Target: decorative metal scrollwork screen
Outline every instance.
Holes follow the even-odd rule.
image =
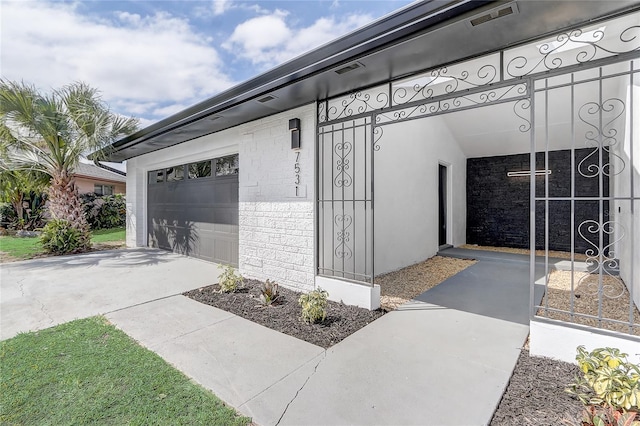
[[[575,68],[573,72],[535,80],[534,109],[535,132],[533,149],[537,162],[536,168],[551,172],[535,179],[536,248],[544,250],[545,272],[537,276],[537,284],[545,287],[542,302],[534,304],[534,315],[538,318],[556,320],[640,336],[640,313],[633,301],[637,289],[639,242],[640,187],[638,130],[640,107],[640,65],[636,59],[618,62],[608,61],[601,66],[592,68]],[[566,260],[559,262],[553,258],[563,254],[550,251],[549,240],[566,241]],[[569,163],[554,170],[551,164],[558,149],[570,150]],[[565,221],[555,219],[565,216]]]
[[[369,117],[319,127],[318,135],[318,274],[337,277],[373,284],[373,204],[372,189],[374,140],[372,130],[372,121]]]

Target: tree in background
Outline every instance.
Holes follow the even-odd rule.
[[[36,207],[34,199],[41,199],[43,194],[49,185],[50,176],[40,171],[32,170],[0,170],[0,202],[5,202],[11,204],[16,215],[15,219],[17,228],[31,229],[32,227],[41,225],[37,217]],[[25,202],[29,201],[29,207],[25,208]]]
[[[120,116],[111,112],[97,90],[81,82],[71,84],[43,95],[31,84],[0,80],[0,170],[30,170],[43,172],[52,177],[48,191],[50,216],[54,219],[66,221],[83,236],[78,250],[88,249],[90,245],[90,232],[77,189],[73,173],[81,156],[93,152],[103,152],[113,142],[137,130],[139,120]]]

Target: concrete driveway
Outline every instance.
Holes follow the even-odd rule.
[[[217,282],[219,271],[215,264],[164,251],[145,248],[102,251],[77,255],[45,258],[0,265],[0,340],[10,338],[21,332],[43,329],[72,320],[106,313],[179,294],[185,291]]]

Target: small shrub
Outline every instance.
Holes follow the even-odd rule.
[[[4,202],[0,202],[0,226],[3,226],[7,227],[16,221],[17,221],[17,216],[14,207],[10,203]]]
[[[634,412],[627,412],[619,411],[610,406],[590,406],[585,408],[581,421],[578,423],[573,423],[573,425],[580,426],[640,426],[640,421],[635,420],[637,414]]]
[[[53,219],[43,228],[40,240],[45,251],[52,254],[64,254],[84,251],[90,248],[90,234],[72,226],[71,223],[65,220]]]
[[[242,275],[236,274],[236,270],[230,265],[221,266],[223,269],[223,273],[220,275],[219,280],[220,291],[224,293],[230,293],[235,292],[238,288],[243,279]]]
[[[0,203],[0,225],[10,229],[31,231],[43,227],[46,222],[46,211],[45,204],[47,199],[45,194],[31,192],[25,194],[21,202],[19,203],[20,211],[16,211],[16,206],[10,203]]]
[[[306,294],[301,295],[298,301],[302,309],[302,314],[301,318],[302,320],[311,324],[324,321],[326,317],[326,309],[328,294],[326,290],[318,289]]]
[[[262,284],[261,289],[260,302],[265,306],[269,306],[275,302],[279,298],[278,291],[278,284],[267,279],[265,283]]]
[[[597,348],[590,352],[586,351],[583,345],[577,348],[576,359],[582,374],[565,390],[577,397],[586,406],[584,424],[600,426],[636,425],[640,426],[640,422],[635,422],[640,408],[640,367],[628,361],[628,355],[615,348]]]
[[[87,220],[92,229],[108,229],[125,226],[126,222],[126,201],[124,195],[120,194],[100,196],[93,193],[81,194],[81,199]]]

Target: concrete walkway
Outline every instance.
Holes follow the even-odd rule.
[[[419,296],[415,300],[384,316],[332,348],[287,410],[280,424],[385,425],[483,425],[489,422],[507,384],[528,333],[529,269],[527,263],[503,261],[481,261]]]
[[[181,296],[162,300],[106,315],[113,323],[261,425],[483,425],[489,422],[507,384],[528,333],[529,266],[525,261],[514,262],[497,259],[480,261],[409,303],[377,320],[328,350],[297,340],[212,307],[205,306]]]
[[[175,296],[116,312],[106,315],[110,321],[145,346],[157,353],[170,363],[246,415],[250,416],[260,425],[277,424],[286,407],[326,355],[323,348],[283,334],[224,311],[195,301],[183,296]]]
[[[217,281],[216,265],[156,250],[124,250],[61,258],[52,258],[2,265],[2,286],[0,294],[1,326],[3,339],[30,329],[38,329],[76,318],[104,313],[111,322],[261,425],[483,425],[489,422],[506,386],[528,332],[529,280],[528,263],[523,259],[502,259],[491,255],[366,327],[327,350],[266,328],[231,314],[181,296],[180,292]]]

